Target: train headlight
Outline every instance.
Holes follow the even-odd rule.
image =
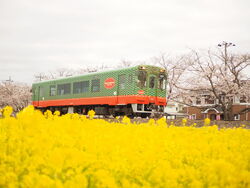
[[[144,66],[140,66],[139,69],[142,70],[146,70],[146,67]]]
[[[163,73],[165,72],[165,69],[160,69],[160,72]]]

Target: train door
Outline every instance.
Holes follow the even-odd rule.
[[[117,100],[118,104],[122,104],[124,103],[123,98],[122,96],[126,95],[126,90],[129,88],[126,88],[126,74],[120,74],[119,76],[118,74],[118,79],[117,94]]]
[[[35,106],[39,106],[39,98],[40,90],[40,86],[36,87],[34,87],[33,90],[33,100],[35,103],[34,102]]]
[[[44,87],[43,86],[39,86],[38,89],[37,100],[37,102],[38,100],[37,105],[40,106],[40,101],[43,100],[44,100]]]

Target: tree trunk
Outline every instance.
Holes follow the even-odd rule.
[[[224,110],[223,108],[224,119],[225,121],[229,121],[233,120],[232,109],[232,105],[228,105],[228,108],[227,106]]]

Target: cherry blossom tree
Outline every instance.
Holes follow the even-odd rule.
[[[77,74],[75,70],[66,68],[61,68],[54,71],[50,71],[47,73],[38,73],[34,75],[35,79],[35,81],[50,80],[54,79],[59,78],[70,76]]]
[[[101,64],[103,65],[97,66],[89,66],[81,68],[76,69],[60,68],[53,71],[49,71],[48,73],[43,73],[45,72],[38,73],[34,75],[35,81],[37,82],[45,80],[51,80],[61,78],[78,75],[94,72],[95,72],[109,68],[108,66]]]
[[[31,87],[25,84],[21,83],[5,81],[0,83],[0,108],[2,108],[9,105],[10,106],[12,106],[14,110],[14,112],[18,112],[19,111],[31,103]]]
[[[167,72],[167,78],[168,82],[167,91],[167,98],[174,101],[182,102],[181,100],[183,95],[183,89],[187,79],[190,74],[189,69],[194,63],[195,62],[191,61],[190,54],[187,54],[175,57],[171,57],[171,56],[165,53],[161,53],[159,56],[151,58],[154,65],[158,65],[164,68]]]
[[[216,105],[220,107],[223,112],[225,121],[232,119],[231,109],[235,97],[242,97],[247,99],[250,95],[250,81],[248,75],[244,73],[250,64],[250,54],[238,54],[228,53],[227,49],[218,49],[214,50],[209,50],[206,52],[192,50],[189,55],[175,60],[166,60],[163,55],[157,62],[168,70],[169,86],[169,97],[179,102],[183,102],[188,105],[192,106],[194,100],[202,94],[208,98],[217,101]]]

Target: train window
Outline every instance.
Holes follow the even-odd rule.
[[[73,92],[74,94],[79,93],[81,93],[81,82],[74,82],[73,85]]]
[[[149,88],[155,88],[155,77],[153,76],[151,76],[149,80]]]
[[[89,81],[83,81],[82,84],[82,92],[89,92]]]
[[[77,82],[73,83],[73,92],[74,94],[78,93],[82,93],[90,91],[89,90],[89,81],[84,81],[80,82]]]
[[[146,87],[147,72],[146,72],[142,70],[143,71],[139,71],[138,74],[138,81],[137,82],[138,86],[142,88],[142,87]]]
[[[50,96],[55,96],[56,94],[56,86],[55,85],[51,85],[50,88]]]
[[[159,78],[159,89],[165,90],[166,88],[166,76],[161,74]]]
[[[68,84],[61,84],[57,85],[57,94],[60,95],[70,94],[71,88],[71,87],[70,83],[66,83]]]
[[[126,85],[126,75],[124,74],[120,75],[119,76],[119,89],[125,89]]]
[[[92,80],[91,84],[92,83],[91,91],[94,92],[99,92],[100,90],[100,79],[96,79]]]

